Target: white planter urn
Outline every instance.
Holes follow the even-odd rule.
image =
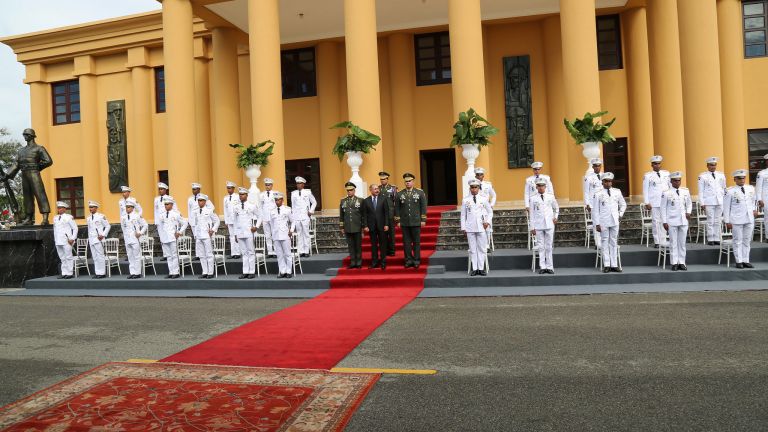
[[[249,190],[249,194],[248,201],[256,205],[259,201],[259,197],[260,191],[258,187],[258,179],[261,174],[261,165],[249,165],[245,170],[245,174],[248,178],[251,184]]]
[[[601,147],[600,142],[585,142],[581,144],[582,146],[582,155],[586,158],[587,162],[587,173],[593,172],[590,160],[594,158],[599,158],[601,155]]]
[[[478,144],[462,144],[462,155],[465,159],[467,163],[467,169],[462,178],[462,199],[469,194],[469,188],[468,181],[476,177],[474,172],[476,159],[479,157],[480,151]]]
[[[349,181],[355,184],[356,188],[355,196],[364,198],[367,194],[367,185],[359,175],[360,166],[362,165],[363,161],[362,152],[356,151],[346,152],[347,159],[346,161],[352,172],[352,176],[350,177]]]

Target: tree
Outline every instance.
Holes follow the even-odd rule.
[[[7,173],[7,168],[13,163],[16,158],[20,148],[22,147],[22,143],[17,139],[11,137],[11,134],[6,127],[0,128],[0,169]],[[23,200],[21,182],[20,178],[10,179],[11,187],[21,208],[23,208]],[[8,197],[4,186],[0,184],[0,212],[11,209],[10,201]]]

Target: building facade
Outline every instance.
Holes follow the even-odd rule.
[[[483,149],[475,165],[485,167],[502,203],[521,201],[530,161],[544,161],[544,172],[552,176],[557,198],[580,202],[586,163],[580,148],[568,137],[562,120],[606,109],[617,120],[612,130],[618,141],[602,148],[607,170],[613,170],[625,195],[641,195],[643,175],[653,154],[664,155],[664,169],[683,171],[695,195],[695,176],[705,169],[705,158],[717,155],[727,176],[737,168],[761,169],[768,146],[768,60],[766,56],[768,0],[378,0],[163,0],[161,11],[6,38],[1,41],[12,47],[25,68],[32,101],[32,126],[56,163],[43,173],[49,195],[72,202],[75,215],[82,218],[87,199],[100,201],[107,216],[117,218],[117,188],[125,182],[146,209],[156,193],[156,181],[167,181],[176,199],[188,196],[191,182],[200,182],[219,205],[227,179],[249,185],[228,144],[276,141],[275,152],[261,176],[275,178],[277,190],[291,190],[294,174],[307,178],[323,208],[334,208],[351,173],[348,166],[330,153],[339,134],[329,126],[347,119],[383,137],[375,152],[365,155],[360,175],[368,182],[378,181],[377,171],[387,170],[398,185],[404,172],[414,173],[434,204],[459,202],[466,163],[460,149],[449,148],[456,113],[473,107],[501,130],[490,146]]]

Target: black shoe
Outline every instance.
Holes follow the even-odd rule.
[[[660,248],[659,247],[659,244],[654,244],[653,248],[654,247],[656,249]]]
[[[348,265],[350,266],[345,267],[349,270],[355,269],[357,267],[353,265]]]
[[[714,240],[713,245],[719,245],[721,244],[720,241],[715,241]]]
[[[288,278],[293,278],[293,274],[285,274],[285,277]]]
[[[394,256],[396,255],[395,252],[391,252],[387,253],[387,256]]]
[[[170,275],[165,276],[165,279],[173,279],[173,275],[172,275],[168,274]]]
[[[552,269],[548,269],[548,273],[551,274],[555,274],[554,270]]]
[[[404,268],[409,268],[413,265],[410,263],[406,262],[404,266]]]
[[[712,246],[716,243],[712,241],[708,241],[706,244],[709,246]]]
[[[386,264],[382,264],[380,268],[381,268],[382,271],[385,271],[386,269]]]
[[[540,269],[538,273],[539,274],[545,274],[547,273],[546,269]]]
[[[63,278],[65,279],[72,279],[75,277],[72,275],[68,275]]]
[[[56,278],[59,279],[65,279],[65,275],[60,275]]]
[[[604,267],[602,271],[603,273],[607,273],[611,272],[611,268],[609,267]]]
[[[102,279],[106,278],[106,275],[97,275],[93,278],[98,279]]]
[[[734,266],[736,267],[734,268],[741,269],[745,268],[743,263],[738,263]]]
[[[248,279],[255,279],[256,277],[256,275],[254,274],[249,274],[248,277]]]
[[[164,262],[167,261],[167,257],[161,257],[160,261]]]
[[[204,274],[198,277],[200,279],[207,279],[207,275]]]
[[[180,274],[174,274],[176,275],[171,275],[171,279],[177,279],[181,277]]]
[[[477,273],[481,276],[487,276],[487,274],[486,270],[481,270]]]
[[[676,264],[671,266],[671,271],[678,271],[679,269],[678,265]]]
[[[92,277],[91,275],[91,279],[99,279],[98,275],[93,275]]]
[[[307,253],[303,253],[299,255],[301,256],[299,257],[307,257],[311,256]]]
[[[214,275],[210,274],[208,276],[207,274],[207,279],[214,279],[215,277]]]
[[[477,270],[472,270],[470,274],[470,276],[477,276],[478,272]]]
[[[242,275],[237,278],[240,279],[248,279],[249,277],[249,275],[247,274],[242,274]]]
[[[610,270],[613,272],[619,273],[623,273],[623,270],[620,268],[618,267],[614,267]]]
[[[415,269],[418,269],[420,267],[420,263],[416,263],[411,266]]]
[[[685,271],[687,271],[688,270],[685,264],[679,264],[678,266],[678,270]]]
[[[746,262],[748,263],[743,263],[743,266],[746,268],[754,268],[754,266],[750,263]]]

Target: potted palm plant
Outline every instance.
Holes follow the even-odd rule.
[[[380,137],[354,124],[350,121],[345,121],[333,125],[330,129],[346,129],[346,133],[338,138],[332,151],[341,161],[346,154],[347,158],[347,163],[351,169],[352,173],[350,181],[358,185],[357,190],[359,195],[365,193],[362,189],[363,181],[359,174],[359,169],[363,162],[362,153],[369,153],[381,141]]]
[[[596,158],[600,156],[600,145],[606,143],[614,142],[615,139],[608,130],[615,122],[616,118],[604,124],[596,120],[608,113],[607,110],[595,113],[586,112],[583,118],[577,118],[572,121],[564,118],[564,123],[566,128],[577,144],[583,147],[582,154],[588,159]]]
[[[467,189],[467,180],[474,177],[475,162],[480,153],[480,149],[490,144],[490,138],[498,133],[498,129],[493,126],[484,118],[477,113],[471,106],[466,112],[460,112],[458,116],[458,120],[453,124],[454,132],[451,143],[451,147],[458,146],[462,146],[462,155],[467,162],[467,170],[463,177],[464,189]]]
[[[258,179],[261,173],[261,168],[267,165],[270,156],[272,155],[275,143],[271,140],[267,140],[253,145],[244,146],[241,144],[230,144],[228,145],[238,151],[236,161],[238,167],[245,170],[245,175],[249,178],[251,185],[249,193],[249,200],[258,197],[259,190],[257,185]]]

